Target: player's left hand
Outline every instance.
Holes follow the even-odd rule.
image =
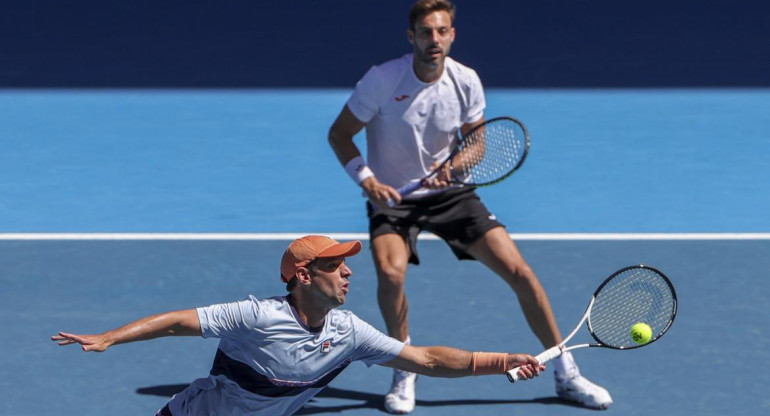
[[[425,179],[422,184],[423,187],[433,189],[446,187],[450,185],[449,179],[451,178],[451,169],[449,164],[445,164],[436,174],[430,177]],[[439,168],[440,162],[436,162],[428,169],[432,171]]]

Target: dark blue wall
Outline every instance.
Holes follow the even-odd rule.
[[[216,88],[281,87],[351,87],[368,67],[411,50],[404,37],[411,0],[161,1],[157,0],[105,1],[22,0],[0,3],[0,87],[120,87]],[[457,37],[452,56],[478,70],[486,86],[509,87],[647,87],[698,86],[770,86],[770,1],[746,0],[627,1],[623,0],[489,0],[458,0]]]

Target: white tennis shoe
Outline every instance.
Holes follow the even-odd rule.
[[[574,367],[564,375],[556,375],[555,379],[557,395],[563,399],[575,402],[585,407],[598,410],[603,410],[608,408],[613,402],[611,397],[608,391],[600,386],[592,382],[580,374],[576,367]]]
[[[418,374],[395,369],[393,375],[393,379],[391,389],[385,397],[384,402],[386,411],[392,414],[407,414],[412,412],[415,407],[415,387],[417,375]]]

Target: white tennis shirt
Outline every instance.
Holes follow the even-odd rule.
[[[411,53],[371,68],[358,83],[346,105],[355,117],[366,124],[367,162],[379,181],[396,188],[421,179],[428,174],[433,163],[447,159],[456,139],[457,131],[463,124],[480,121],[486,104],[482,84],[475,71],[447,57],[443,73],[437,81],[426,84],[417,78],[412,67],[413,57]],[[409,197],[424,196],[432,191],[420,189]]]
[[[253,415],[266,416],[291,415],[298,410],[353,361],[363,361],[367,366],[393,360],[400,352],[405,344],[385,335],[357,317],[350,311],[332,309],[326,317],[323,328],[315,333],[302,323],[285,296],[261,299],[251,296],[243,301],[198,308],[197,311],[204,338],[215,337],[221,338],[210,376],[194,381],[187,389],[174,396],[169,403],[169,409],[174,416],[193,415]]]

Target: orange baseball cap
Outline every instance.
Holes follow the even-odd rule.
[[[342,243],[328,237],[317,235],[308,235],[295,240],[289,245],[282,258],[281,263],[281,280],[286,283],[293,278],[296,273],[298,268],[307,266],[310,262],[317,258],[340,257],[349,257],[357,254],[361,249],[362,245],[360,241],[353,241]]]

